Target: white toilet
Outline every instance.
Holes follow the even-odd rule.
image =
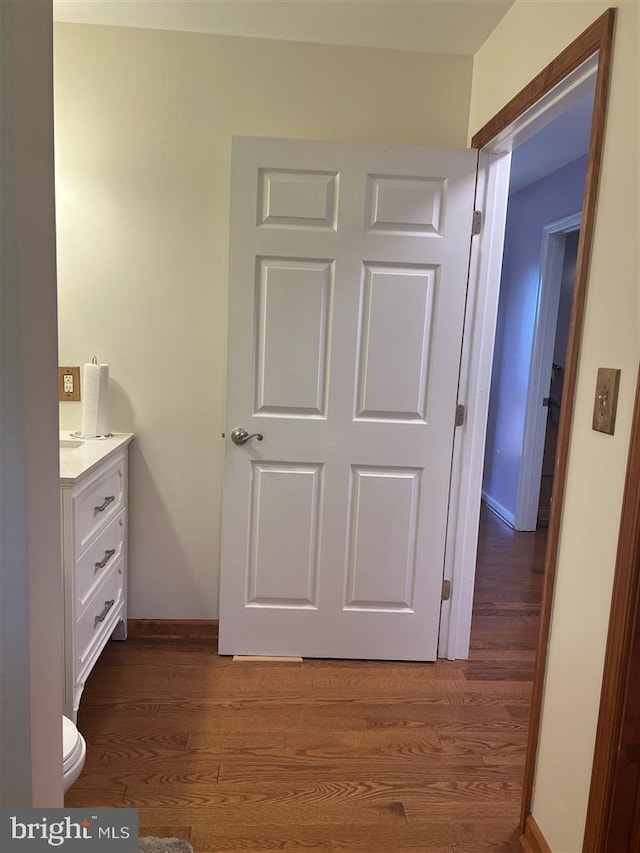
[[[84,739],[73,722],[65,716],[62,717],[63,741],[63,786],[65,793],[77,779],[83,768],[86,756],[86,744]]]

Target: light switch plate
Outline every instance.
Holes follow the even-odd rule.
[[[598,368],[594,405],[592,428],[597,431],[603,432],[610,435],[614,434],[620,376],[621,370],[610,368]]]
[[[59,376],[58,380],[59,396],[59,401],[80,401],[80,366],[66,367],[59,366]]]

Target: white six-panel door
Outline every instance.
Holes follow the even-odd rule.
[[[383,659],[434,660],[436,655],[456,400],[468,269],[477,156],[475,151],[343,144],[291,140],[235,138],[232,167],[228,366],[219,652],[223,653]],[[230,438],[236,427],[264,435],[237,447]]]

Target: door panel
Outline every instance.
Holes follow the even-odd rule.
[[[360,326],[361,351],[358,369],[358,405],[355,419],[394,420],[425,420],[426,393],[428,377],[433,299],[435,287],[436,270],[428,267],[408,268],[365,264],[361,304],[363,308]]]
[[[258,225],[266,226],[298,228],[320,228],[336,230],[337,216],[337,191],[338,173],[296,170],[282,170],[278,171],[259,168],[259,178]]]
[[[476,151],[355,145],[264,139],[235,139],[232,172],[228,368],[220,629],[220,653],[432,660],[436,650],[455,411],[475,183]],[[238,425],[265,437],[236,447],[228,436]]]
[[[379,609],[413,611],[417,527],[421,469],[395,469],[353,467],[352,474],[348,540],[350,544],[347,572],[347,595],[344,607],[351,609]],[[380,522],[380,518],[385,520],[384,527]]]
[[[322,466],[316,465],[253,462],[252,467],[251,512],[247,575],[248,579],[247,606],[317,607],[317,580],[321,482]]]
[[[260,258],[258,264],[258,327],[254,333],[256,345],[256,398],[255,414],[262,415],[272,413],[281,416],[316,417],[325,415],[327,379],[328,330],[333,278],[332,262]]]
[[[441,235],[441,212],[445,193],[444,180],[420,177],[404,178],[393,176],[371,175],[367,177],[367,207],[369,212],[368,223],[370,230],[394,234]]]

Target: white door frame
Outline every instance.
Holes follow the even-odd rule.
[[[472,241],[467,309],[465,321],[458,400],[466,409],[465,424],[455,432],[444,573],[444,579],[451,581],[451,598],[442,604],[438,656],[454,660],[468,658],[471,627],[487,419],[506,217],[511,152],[558,116],[595,87],[598,57],[596,52],[498,135],[480,151],[475,207],[482,211],[484,221],[480,235]]]
[[[543,406],[543,398],[548,396],[555,341],[567,235],[579,229],[582,216],[580,212],[550,223],[544,227],[540,254],[540,274],[536,299],[536,312],[525,411],[523,448],[519,469],[514,528],[520,531],[532,531],[536,529],[537,522],[548,409]]]

